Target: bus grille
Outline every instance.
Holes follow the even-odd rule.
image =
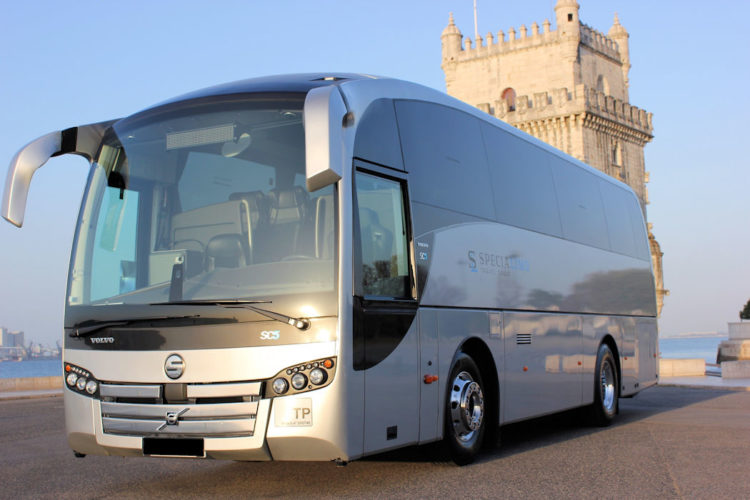
[[[201,384],[169,384],[169,389],[160,384],[148,385],[100,384],[101,412],[103,431],[109,434],[150,437],[228,437],[253,436],[262,384],[258,382],[243,383]],[[180,397],[174,397],[178,392]]]

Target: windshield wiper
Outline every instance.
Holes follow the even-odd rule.
[[[220,299],[216,300],[208,299],[199,299],[195,300],[188,300],[153,303],[149,305],[186,305],[209,306],[216,306],[226,308],[238,308],[251,310],[268,318],[276,320],[293,326],[303,331],[310,327],[310,320],[306,318],[298,318],[256,307],[252,304],[272,303],[270,301],[238,299]]]
[[[184,316],[162,316],[124,319],[120,320],[87,320],[76,324],[72,326],[73,331],[68,335],[71,337],[86,337],[91,335],[100,330],[111,327],[129,325],[134,323],[156,321],[183,319],[196,318],[200,315],[186,315]]]

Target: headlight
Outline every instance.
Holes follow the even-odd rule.
[[[282,394],[286,393],[289,387],[288,382],[283,378],[278,378],[273,381],[273,390],[278,394]]]
[[[297,390],[304,388],[307,383],[307,377],[301,373],[297,373],[292,376],[291,381],[292,387]]]
[[[313,360],[287,367],[265,381],[264,393],[267,397],[282,396],[290,396],[309,391],[321,389],[331,384],[335,376],[335,358],[323,358],[321,359]]]
[[[77,389],[82,391],[84,390],[86,386],[87,380],[85,377],[79,377],[76,383],[76,387]]]
[[[93,380],[90,380],[86,383],[85,388],[86,392],[87,392],[92,395],[96,393],[98,386],[97,382]]]
[[[64,370],[66,374],[65,379],[68,389],[81,395],[98,398],[99,396],[99,381],[88,371],[78,366],[68,363],[64,363]]]
[[[320,368],[314,368],[310,373],[310,381],[315,385],[319,385],[323,384],[326,380],[327,376],[325,371]]]

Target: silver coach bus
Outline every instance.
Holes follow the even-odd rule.
[[[77,455],[183,456],[241,460],[331,460],[343,462],[390,449],[444,439],[456,463],[468,463],[500,425],[577,407],[587,407],[593,421],[606,426],[618,412],[618,400],[656,383],[658,350],[655,294],[646,232],[640,203],[628,187],[529,136],[447,95],[412,83],[358,74],[267,77],[228,84],[185,95],[125,118],[58,131],[34,140],[16,155],[8,173],[2,208],[4,218],[21,227],[31,177],[52,155],[84,155],[92,164],[79,216],[71,257],[64,323],[64,401],[68,442]]]

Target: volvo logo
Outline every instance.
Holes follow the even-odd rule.
[[[114,337],[90,337],[89,339],[92,344],[113,344],[115,341]]]
[[[167,376],[172,379],[177,379],[183,375],[185,368],[185,363],[182,357],[176,354],[171,354],[166,360],[164,368]]]
[[[181,416],[187,412],[190,408],[185,408],[179,411],[167,411],[165,417],[165,422],[160,425],[156,430],[157,432],[162,430],[168,426],[173,426],[178,425]]]

